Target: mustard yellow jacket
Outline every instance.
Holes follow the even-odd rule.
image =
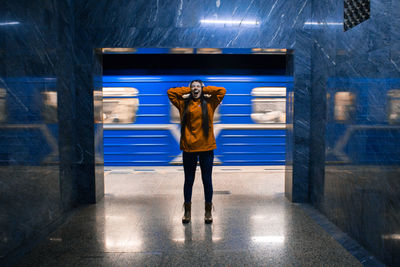
[[[188,120],[184,132],[185,138],[180,137],[180,149],[186,152],[194,152],[207,151],[216,149],[216,144],[213,127],[213,119],[215,110],[222,100],[226,92],[226,89],[222,87],[209,86],[205,86],[202,93],[211,95],[211,97],[207,99],[207,104],[209,120],[209,132],[208,137],[204,137],[202,126],[202,112],[200,99],[196,99],[190,102],[188,108]],[[184,106],[184,100],[182,96],[191,92],[190,87],[178,87],[174,88],[170,88],[167,92],[170,100],[174,106],[178,108],[180,115],[182,121]]]

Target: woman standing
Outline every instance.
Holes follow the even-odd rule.
[[[184,204],[185,212],[181,222],[186,223],[190,222],[191,216],[191,203],[192,191],[198,159],[200,163],[205,199],[205,223],[212,223],[212,213],[211,215],[213,190],[212,185],[212,170],[214,155],[214,149],[216,149],[216,143],[213,130],[213,118],[215,110],[222,100],[226,92],[225,88],[212,86],[205,86],[201,80],[193,80],[188,87],[179,87],[168,89],[168,96],[173,105],[177,107],[180,113],[181,123],[181,130],[180,149],[183,150],[183,162],[185,178],[184,187]]]

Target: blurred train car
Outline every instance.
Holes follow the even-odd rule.
[[[58,141],[57,93],[57,79],[53,77],[16,77],[3,80],[5,87],[0,87],[0,165],[19,165],[38,166],[44,164],[59,164]]]
[[[327,84],[327,93],[326,156],[326,160],[329,164],[354,165],[399,165],[400,159],[400,79],[392,79],[354,78],[329,78]]]
[[[181,152],[179,148],[180,129],[179,122],[179,115],[175,107],[171,105],[166,92],[170,87],[187,86],[191,80],[200,79],[207,85],[226,87],[227,92],[215,115],[214,122],[214,131],[217,142],[217,148],[215,152],[215,164],[230,165],[285,165],[286,105],[286,92],[293,87],[292,77],[284,76],[221,76],[213,75],[209,76],[179,75],[145,75],[143,76],[103,76],[104,147],[104,160],[106,166],[164,166],[182,163]]]

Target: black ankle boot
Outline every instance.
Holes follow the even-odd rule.
[[[191,202],[185,202],[184,205],[184,216],[182,218],[182,223],[189,223],[191,219]]]
[[[211,209],[212,211],[213,204],[211,203],[207,203],[206,201],[205,206],[205,217],[204,219],[206,224],[209,224],[213,222],[212,213]]]

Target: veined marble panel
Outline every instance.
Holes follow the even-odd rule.
[[[396,34],[400,21],[394,17],[396,1],[371,1],[371,18],[346,32],[330,27],[322,27],[314,33],[315,43],[312,56],[313,96],[312,124],[325,126],[321,133],[325,132],[324,138],[325,152],[325,166],[322,173],[320,164],[311,165],[312,202],[331,220],[384,262],[390,266],[400,265],[400,247],[396,238],[400,227],[398,209],[399,198],[397,193],[400,183],[395,177],[399,177],[400,153],[400,129],[396,107],[400,90],[399,69],[399,47],[396,41]],[[341,21],[343,7],[333,1],[314,1],[313,6],[313,18],[325,23],[326,11],[323,7],[334,7],[331,19]],[[318,98],[327,107],[325,112],[321,105],[314,105]],[[311,137],[313,144],[322,142]],[[320,113],[324,113],[318,121],[315,116]],[[319,156],[313,149],[311,156]],[[318,128],[312,126],[312,132]],[[318,162],[317,158],[310,162]]]
[[[74,158],[74,131],[70,121],[76,119],[74,114],[73,99],[69,98],[74,87],[71,69],[73,25],[72,1],[42,1],[39,6],[37,2],[23,1],[4,1],[0,10],[0,83],[0,231],[0,263],[13,257],[21,245],[27,246],[48,232],[51,225],[62,217],[65,211],[70,210],[77,198],[74,194],[76,190],[73,186],[76,175],[71,167]],[[65,117],[66,112],[69,117]]]

